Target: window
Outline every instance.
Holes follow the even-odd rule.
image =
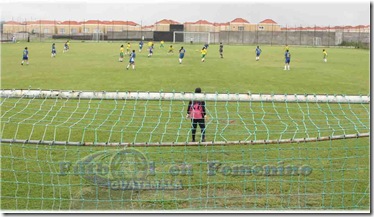
[[[65,29],[63,28],[60,29],[60,34],[65,34]]]
[[[43,32],[46,34],[47,33],[49,33],[49,29],[47,28],[45,28]]]
[[[239,26],[238,29],[238,31],[244,31],[244,26]]]
[[[84,33],[89,33],[89,28],[84,28]]]
[[[72,34],[76,34],[77,33],[77,29],[76,28],[72,28],[71,31]]]
[[[264,30],[264,26],[258,26],[259,31],[260,30]]]

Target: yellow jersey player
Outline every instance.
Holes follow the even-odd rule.
[[[205,62],[205,57],[207,53],[207,50],[205,46],[204,46],[201,51],[201,59],[202,57],[201,61],[204,62]]]
[[[160,48],[164,48],[164,42],[163,39],[160,43]]]
[[[327,52],[324,48],[323,50],[323,61],[326,62],[327,62]]]
[[[148,49],[152,46],[153,42],[151,41],[149,41],[148,44]]]
[[[131,48],[131,44],[129,42],[127,43],[126,54],[130,54]]]
[[[120,53],[119,62],[123,62],[124,52],[124,47],[122,44],[120,48]]]
[[[168,54],[173,54],[173,51],[174,49],[172,45],[169,46]]]

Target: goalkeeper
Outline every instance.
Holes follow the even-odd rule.
[[[187,118],[191,118],[192,134],[192,142],[195,142],[195,137],[198,123],[201,130],[201,141],[205,143],[205,118],[207,118],[205,108],[205,101],[190,101],[187,110]],[[194,93],[201,93],[201,88],[196,88]]]

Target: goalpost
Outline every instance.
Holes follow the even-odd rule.
[[[243,93],[239,94],[221,93],[133,92],[104,92],[48,90],[0,90],[1,119],[1,204],[3,209],[28,210],[183,210],[217,209],[242,210],[340,210],[370,210],[370,96],[336,95],[295,95]],[[192,100],[204,100],[206,104],[205,136],[206,142],[192,142],[191,120],[186,118],[188,103]],[[198,141],[201,137],[201,132],[199,127],[195,135]]]
[[[321,37],[313,37],[313,45],[316,46],[321,46],[322,45],[321,40],[322,42]]]
[[[102,32],[94,32],[93,34],[92,41],[98,42],[100,41],[104,41],[104,33]]]
[[[192,32],[178,31],[174,31],[173,34],[173,43],[179,42],[188,43],[196,43],[201,44],[201,43],[205,44],[206,43],[210,44],[210,32]]]

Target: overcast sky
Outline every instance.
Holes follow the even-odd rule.
[[[33,20],[74,20],[81,21],[90,19],[109,20],[129,20],[144,25],[150,25],[161,19],[171,19],[183,23],[187,21],[193,22],[202,19],[212,22],[227,22],[239,17],[247,20],[251,23],[258,23],[265,19],[272,19],[282,26],[309,26],[316,25],[320,26],[351,25],[370,25],[370,10],[372,5],[372,1],[331,1],[317,1],[302,3],[295,1],[265,1],[257,2],[234,0],[218,0],[214,1],[210,0],[200,1],[194,0],[182,1],[170,0],[160,1],[142,0],[138,1],[134,0],[97,0],[85,1],[79,0],[75,1],[41,0],[0,0],[1,12],[1,20],[5,21],[12,20],[16,21]]]

